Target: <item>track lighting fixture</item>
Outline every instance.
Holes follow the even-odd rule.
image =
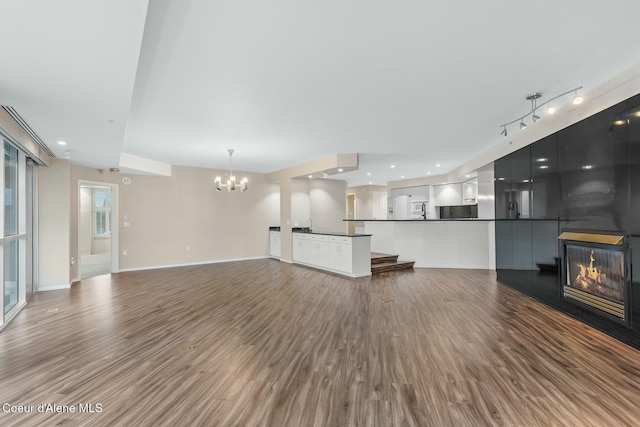
[[[502,129],[499,135],[507,136],[507,126],[519,122],[520,129],[525,129],[527,126],[524,119],[531,115],[532,122],[535,123],[542,118],[536,114],[537,110],[540,108],[537,104],[538,99],[543,95],[539,92],[535,92],[526,96],[525,99],[531,101],[531,111],[507,123],[500,125]],[[574,96],[571,102],[575,105],[580,105],[583,101],[583,97],[578,94],[578,91],[583,87],[581,86],[560,94],[542,103],[542,106],[547,105],[547,114],[553,114],[556,112],[556,108],[552,106],[551,102],[557,99],[567,95],[573,92]]]

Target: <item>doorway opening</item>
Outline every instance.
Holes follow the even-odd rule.
[[[78,220],[78,276],[82,279],[118,271],[117,260],[117,209],[117,185],[84,181],[79,181],[78,204],[79,209]]]

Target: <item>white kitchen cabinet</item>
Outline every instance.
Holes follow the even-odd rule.
[[[310,261],[309,250],[309,234],[305,233],[293,233],[293,261],[303,263],[307,263]]]
[[[330,269],[342,272],[351,272],[352,268],[352,245],[351,238],[338,236],[330,236],[329,241],[329,267]]]
[[[281,236],[280,231],[270,231],[270,256],[278,258],[280,258],[281,254]]]
[[[310,245],[309,253],[310,255],[309,259],[309,263],[317,266],[321,268],[329,268],[329,249],[328,242],[329,236],[321,235],[311,234],[309,239]]]
[[[293,262],[353,277],[359,277],[371,275],[371,258],[370,243],[371,235],[351,235],[345,236],[328,234],[306,233],[293,233]]]

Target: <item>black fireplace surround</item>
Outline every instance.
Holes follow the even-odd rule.
[[[519,290],[640,350],[640,188],[640,95],[638,95],[495,161],[496,263],[498,281]],[[558,238],[564,232],[591,233],[605,235],[620,235],[623,239],[618,255],[613,255],[606,267],[594,266],[604,255],[600,252],[581,251],[576,248],[586,244],[571,242],[569,249],[570,256],[583,257],[581,261],[572,261],[573,265],[567,265],[567,241]],[[592,269],[607,269],[604,278],[594,279],[601,289],[594,292],[613,304],[613,313],[596,310],[580,298],[591,299],[590,292],[597,286],[589,279],[580,279],[580,263],[588,271],[591,255],[595,260]],[[622,318],[617,310],[616,300],[622,298]],[[575,282],[578,277],[578,285],[567,288],[567,280]],[[565,296],[567,292],[577,294],[579,300]],[[621,268],[624,278],[615,277]],[[518,212],[513,212],[512,206],[517,206]],[[595,244],[595,249],[604,249]]]

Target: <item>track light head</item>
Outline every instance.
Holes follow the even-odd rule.
[[[538,116],[534,113],[532,116],[532,120],[534,123],[538,121],[539,119],[540,121],[540,117]]]
[[[522,120],[520,123],[520,129],[525,129],[527,126],[527,124]]]
[[[576,105],[580,105],[583,101],[583,97],[578,95],[577,90],[575,91],[575,95],[572,101],[573,104]]]
[[[506,126],[503,126],[503,130],[499,133],[502,135],[506,137],[507,135],[507,130]]]

